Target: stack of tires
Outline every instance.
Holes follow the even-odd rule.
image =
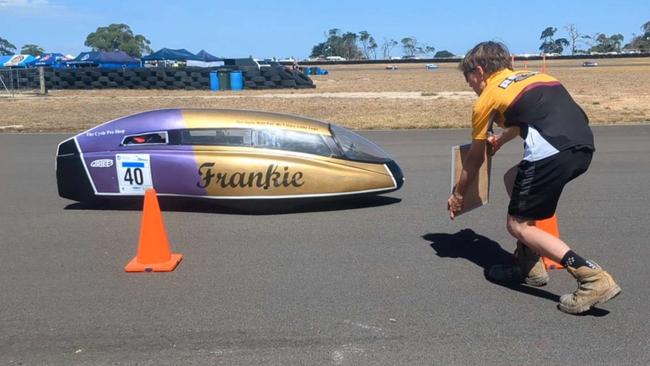
[[[45,72],[46,85],[48,89],[167,89],[204,90],[210,89],[210,71],[216,71],[206,68],[146,68],[124,69],[84,68],[76,69],[50,69]],[[244,88],[253,89],[286,88],[314,88],[312,80],[301,72],[293,72],[281,67],[267,68],[260,70],[253,68],[244,70]]]
[[[112,88],[127,89],[209,89],[209,70],[201,68],[171,69],[156,68],[118,69],[86,68],[78,69],[57,69],[46,71],[46,84],[49,89],[108,89]]]
[[[36,89],[40,88],[39,74],[37,70],[34,72],[28,72],[24,69],[20,69],[17,71],[9,70],[9,72],[2,74],[3,78],[3,84],[0,84],[0,89],[6,87],[12,89]]]
[[[264,67],[259,70],[254,68],[244,70],[244,84],[246,89],[260,89],[283,88],[314,88],[315,86],[310,78],[302,72],[289,70],[283,67]]]

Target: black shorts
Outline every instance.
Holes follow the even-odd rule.
[[[550,217],[554,214],[562,191],[565,185],[588,169],[593,155],[593,148],[572,148],[558,153],[550,157],[535,162],[521,161],[519,165],[508,210],[509,215],[529,220],[542,220]]]

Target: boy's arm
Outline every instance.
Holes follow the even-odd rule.
[[[488,150],[489,155],[494,155],[500,148],[502,146],[514,138],[519,135],[520,131],[519,127],[515,126],[511,126],[502,130],[502,132],[497,135],[493,135],[489,137],[487,141],[490,144]]]
[[[472,140],[471,146],[463,163],[463,169],[460,175],[459,181],[456,184],[451,196],[448,200],[448,207],[450,218],[454,218],[456,212],[460,211],[463,206],[463,197],[468,185],[475,177],[485,158],[486,140]]]

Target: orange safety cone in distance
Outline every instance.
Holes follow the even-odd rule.
[[[554,236],[559,238],[559,231],[558,226],[557,219],[556,215],[554,215],[548,219],[540,220],[536,220],[536,227]],[[547,257],[542,257],[545,266],[547,270],[550,269],[563,269],[564,267],[560,264]]]
[[[182,259],[182,254],[171,253],[169,244],[155,190],[151,188],[145,192],[141,227],[137,256],[132,259],[125,267],[125,272],[166,272],[173,271]]]

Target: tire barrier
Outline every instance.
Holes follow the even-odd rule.
[[[9,90],[35,90],[40,89],[40,78],[38,69],[32,68],[25,69],[22,68],[18,69],[6,69],[0,70],[0,89],[6,88]]]
[[[301,88],[314,88],[315,86],[310,78],[302,72],[290,70],[281,66],[277,67],[265,67],[261,69],[244,67],[211,69],[207,68],[185,68],[181,69],[169,68],[106,69],[98,68],[56,69],[45,69],[45,82],[48,89],[173,89],[196,90],[211,90],[210,72],[216,72],[218,77],[220,90],[230,90],[231,72],[242,74],[241,76],[233,75],[236,82],[235,88],[242,89]],[[38,86],[38,78],[29,82],[35,82]]]

